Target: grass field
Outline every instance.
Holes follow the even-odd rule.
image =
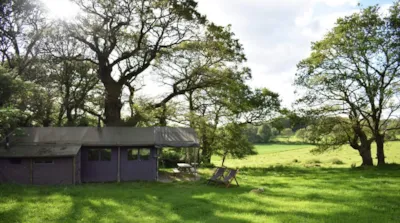
[[[309,152],[313,147],[312,145],[300,144],[286,144],[282,143],[279,144],[255,145],[258,155],[249,156],[244,159],[228,159],[224,162],[226,166],[242,168],[240,167],[264,167],[280,165],[300,167],[309,166],[314,164],[325,167],[349,168],[353,165],[359,166],[361,163],[361,159],[357,151],[345,146],[339,150],[331,151],[321,154],[316,155]],[[400,141],[386,143],[385,152],[388,163],[400,163]],[[216,166],[221,165],[221,157],[213,157],[213,162]],[[372,153],[374,158],[376,157],[376,149],[374,144],[372,147]],[[339,160],[344,164],[333,164],[333,161],[336,161]],[[377,163],[376,158],[373,162]]]
[[[309,154],[311,147],[307,145],[290,145],[275,144],[271,145],[260,145],[256,147],[259,154],[242,160],[228,159],[225,163],[231,167],[241,167],[238,179],[241,187],[224,188],[205,185],[203,182],[147,183],[89,184],[72,187],[59,186],[49,187],[6,185],[0,185],[0,222],[11,222],[235,222],[239,223],[254,222],[400,222],[400,166],[395,164],[382,168],[350,168],[351,164],[359,162],[358,154],[348,148],[316,156]],[[395,142],[388,145],[387,152],[388,161],[400,163],[400,143]],[[262,187],[266,190],[261,194],[250,193],[251,189]],[[205,178],[211,173],[212,169],[202,169],[201,172]],[[340,159],[344,164],[336,165],[331,163],[332,158]],[[220,160],[216,158],[214,162],[218,164]]]

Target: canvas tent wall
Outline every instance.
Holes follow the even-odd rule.
[[[151,127],[147,128],[113,127],[100,128],[92,127],[66,127],[50,128],[22,128],[10,135],[10,148],[3,147],[4,138],[0,143],[0,182],[8,182],[42,184],[67,184],[85,182],[123,181],[138,180],[154,180],[157,176],[157,157],[158,149],[164,147],[198,147],[199,143],[195,131],[189,128]],[[111,149],[111,156],[109,162],[91,161],[87,158],[89,149]],[[137,159],[129,159],[128,154],[138,148],[138,152],[146,148],[150,150],[150,158],[145,160]],[[52,161],[51,163],[39,162],[45,158]],[[17,164],[12,159],[20,159],[21,163]]]
[[[35,184],[39,185],[44,184],[73,184],[79,181],[79,173],[76,172],[76,164],[74,164],[79,153],[80,146],[76,145],[16,145],[7,150],[0,150],[0,182],[4,183],[7,182],[25,184]]]

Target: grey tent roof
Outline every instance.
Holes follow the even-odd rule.
[[[81,146],[132,146],[136,147],[141,146],[153,146],[158,148],[167,147],[199,147],[198,139],[194,130],[190,128],[154,127],[143,128],[123,127],[107,127],[103,128],[93,127],[40,127],[36,128],[23,128],[10,135],[10,149],[7,150],[0,144],[0,157],[14,157],[18,154],[22,154],[27,157],[40,153],[44,151],[48,151],[45,156],[72,156],[76,154]]]

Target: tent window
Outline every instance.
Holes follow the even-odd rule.
[[[100,152],[100,160],[103,161],[111,161],[111,151],[112,153],[111,149],[101,149]]]
[[[88,152],[88,160],[91,161],[111,161],[112,151],[111,149],[90,149]]]
[[[38,164],[52,164],[55,162],[51,159],[37,159],[33,161],[35,162],[33,163]]]
[[[127,150],[128,154],[128,159],[129,161],[138,160],[138,155],[139,149],[129,149]]]
[[[143,148],[141,149],[140,150],[140,160],[149,160],[150,158],[150,149],[148,148]]]
[[[98,161],[99,159],[99,153],[97,149],[90,149],[88,152],[88,161]]]
[[[21,164],[22,162],[22,160],[17,158],[11,158],[13,159],[9,159],[10,164]]]

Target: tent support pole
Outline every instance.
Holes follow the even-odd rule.
[[[73,169],[72,173],[73,175],[72,174],[73,179],[72,177],[73,181],[73,185],[77,184],[76,183],[76,157],[74,156],[72,160],[73,164],[72,162],[72,169]]]
[[[121,182],[121,178],[120,174],[121,164],[120,159],[121,161],[121,154],[120,147],[118,147],[118,155],[117,170],[117,181],[118,183]]]
[[[160,149],[156,148],[155,147],[156,159],[156,181],[158,181],[159,177],[159,156],[158,158]]]
[[[33,184],[33,160],[31,157],[30,162],[30,183]]]

